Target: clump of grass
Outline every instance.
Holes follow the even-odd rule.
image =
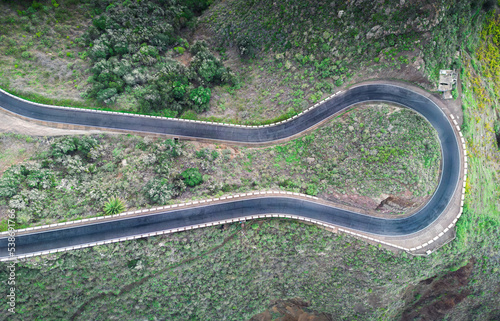
[[[106,215],[113,215],[118,214],[124,211],[125,209],[125,205],[123,200],[117,197],[110,197],[104,206],[104,211]]]

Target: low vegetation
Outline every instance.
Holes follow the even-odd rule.
[[[500,43],[498,43],[498,35],[500,28],[499,16],[491,15],[485,23],[477,50],[477,54],[469,56],[463,59],[464,68],[462,73],[463,85],[464,131],[467,138],[467,146],[470,157],[469,173],[466,186],[466,210],[468,214],[457,227],[457,232],[463,241],[460,246],[465,246],[479,235],[489,234],[494,235],[498,233],[500,212],[500,192],[499,175],[500,153],[498,149],[494,127],[499,118],[500,108],[498,97],[500,97],[499,61],[491,58],[500,55]]]
[[[456,239],[428,257],[412,257],[402,253],[396,254],[344,235],[336,235],[312,225],[277,219],[248,222],[244,227],[238,224],[214,227],[97,247],[30,259],[17,265],[17,319],[49,318],[83,320],[94,319],[103,320],[115,317],[140,319],[163,315],[172,320],[199,319],[247,319],[263,310],[273,298],[302,298],[310,303],[309,308],[341,319],[380,320],[402,320],[407,312],[417,310],[432,318],[494,320],[500,316],[498,292],[498,281],[500,241],[497,237],[499,221],[497,158],[499,154],[492,133],[485,130],[487,124],[493,124],[495,106],[480,107],[481,98],[474,93],[489,87],[489,81],[476,84],[470,81],[482,71],[474,71],[473,63],[480,67],[481,62],[474,56],[464,60],[463,87],[465,114],[464,130],[470,155],[465,211],[457,225]],[[5,279],[9,270],[2,264],[1,276]],[[216,158],[231,157],[235,154],[222,152]],[[426,285],[430,285],[433,292],[426,294]],[[4,317],[7,313],[5,304],[0,314]],[[214,154],[204,152],[205,157],[213,158]],[[137,145],[142,149],[147,146],[139,141]],[[446,283],[454,287],[447,290]],[[436,298],[432,293],[442,293]]]
[[[50,98],[63,97],[54,103],[81,107],[83,98],[89,107],[158,114],[172,118],[186,110],[201,112],[207,109],[213,85],[233,84],[234,76],[211,51],[203,41],[190,43],[183,37],[185,32],[192,29],[198,16],[208,7],[209,2],[205,0],[195,0],[179,3],[171,1],[149,1],[145,2],[131,1],[118,2],[110,1],[63,0],[58,3],[47,1],[0,4],[3,12],[0,42],[0,71],[2,75],[0,84],[3,88],[38,101],[47,98],[32,94],[34,88],[38,88]],[[188,66],[182,63],[181,59],[188,59]]]
[[[110,197],[104,206],[104,213],[107,215],[113,215],[118,214],[124,211],[125,209],[124,201],[116,197]]]
[[[485,12],[491,8],[491,3],[479,1],[402,1],[388,2],[358,1],[354,2],[317,0],[300,2],[292,1],[245,1],[232,0],[217,2],[203,14],[200,23],[204,30],[210,30],[214,36],[213,42],[242,80],[237,89],[230,87],[215,88],[209,114],[215,118],[232,119],[247,123],[261,119],[263,115],[268,119],[292,112],[298,112],[331,94],[338,87],[373,78],[395,78],[410,81],[431,90],[436,90],[439,69],[451,69],[460,67],[460,44],[464,43],[473,48],[476,37],[469,36],[478,33]]]

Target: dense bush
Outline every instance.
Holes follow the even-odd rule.
[[[191,47],[191,53],[195,55],[191,61],[190,68],[195,79],[204,84],[218,84],[230,82],[232,78],[231,73],[223,66],[222,62],[218,59],[209,51],[208,46],[205,41],[198,41]]]
[[[18,191],[21,187],[21,183],[23,179],[23,175],[21,173],[20,166],[13,166],[6,170],[0,179],[0,198],[9,198],[17,194]]]
[[[145,195],[151,203],[164,204],[168,202],[169,200],[178,196],[184,191],[186,187],[183,181],[179,177],[173,178],[169,177],[172,161],[183,153],[182,144],[176,143],[170,139],[160,140],[153,144],[149,145],[140,145],[139,148],[150,152],[143,157],[142,162],[146,168],[154,168],[154,170],[159,176],[152,179],[142,188]]]
[[[200,15],[203,11],[209,7],[209,5],[214,1],[212,0],[183,0],[184,7],[183,10],[182,16],[188,19],[190,19],[194,16],[196,15]]]
[[[55,159],[61,158],[63,155],[74,154],[79,151],[85,157],[89,156],[91,149],[95,147],[99,144],[98,140],[90,136],[83,136],[79,137],[75,136],[67,136],[53,143],[51,147],[51,154]]]
[[[89,48],[89,56],[93,64],[91,70],[94,75],[88,79],[92,86],[85,94],[107,104],[113,104],[122,93],[132,93],[138,101],[143,113],[156,112],[168,115],[176,115],[190,109],[200,112],[207,109],[211,92],[209,87],[216,85],[230,83],[234,76],[210,51],[205,42],[195,42],[189,49],[193,57],[188,68],[171,57],[182,54],[189,44],[186,40],[180,37],[179,29],[209,6],[211,1],[203,0],[191,0],[178,5],[175,1],[133,1],[116,4],[109,1],[94,1],[96,16],[86,35],[86,41]]]
[[[152,154],[151,154],[143,160],[145,164],[150,166],[154,166],[156,173],[163,175],[168,175],[170,172],[171,163],[173,159],[181,155],[182,151],[182,147],[180,144],[176,144],[173,140],[167,139],[153,146]]]
[[[39,167],[29,171],[26,176],[26,181],[27,185],[31,188],[42,189],[48,189],[55,186],[55,175],[51,170],[47,169],[41,169]]]
[[[208,104],[210,100],[211,92],[210,88],[205,88],[200,86],[191,91],[190,95],[190,99],[192,100],[194,105],[193,106],[196,111],[200,112],[205,110],[208,109]]]
[[[181,194],[185,190],[185,186],[183,182],[179,180],[175,180],[172,182],[165,178],[154,178],[148,182],[144,188],[144,193],[152,203],[163,205],[167,203],[171,199],[176,197]]]
[[[199,172],[198,168],[190,168],[181,173],[181,176],[184,178],[186,185],[193,187],[202,183],[203,182],[203,178],[201,173]]]

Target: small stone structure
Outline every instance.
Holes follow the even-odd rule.
[[[453,70],[440,70],[439,77],[439,83],[438,90],[442,92],[443,92],[443,98],[446,99],[451,99],[452,97],[451,90],[452,92],[453,86],[455,83],[456,85],[457,76],[456,72]]]

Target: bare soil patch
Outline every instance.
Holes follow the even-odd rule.
[[[414,287],[410,287],[406,292],[405,296],[406,306],[400,319],[401,321],[408,320],[417,320],[422,321],[439,320],[443,318],[447,312],[451,310],[458,304],[464,300],[471,292],[467,287],[474,266],[474,262],[472,259],[469,263],[456,271],[448,273],[441,277],[433,277],[422,281]]]

